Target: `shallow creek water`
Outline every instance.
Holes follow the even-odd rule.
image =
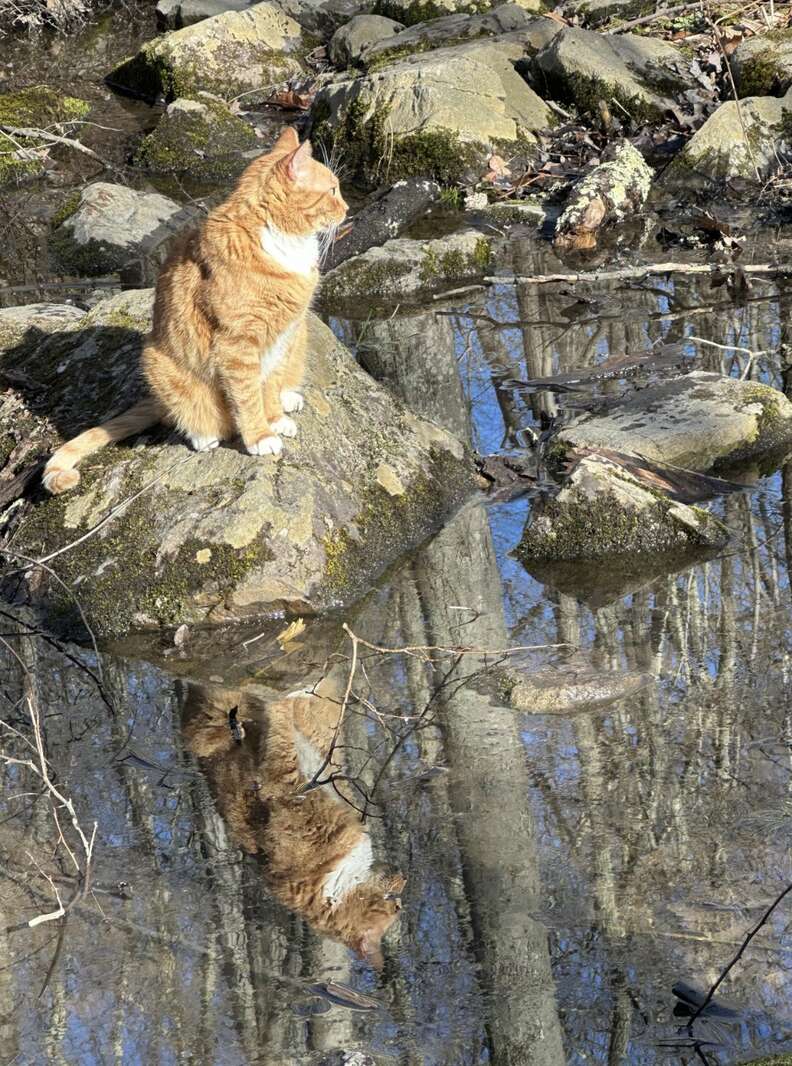
[[[669,574],[662,564],[625,575],[597,564],[571,575],[528,573],[513,554],[531,510],[530,495],[509,503],[470,502],[434,539],[387,574],[364,602],[279,643],[284,621],[232,632],[192,633],[183,645],[131,640],[97,656],[90,648],[60,648],[6,616],[0,646],[3,751],[30,759],[28,698],[39,704],[51,774],[87,833],[97,824],[90,890],[80,894],[39,779],[23,764],[4,767],[0,813],[0,1064],[130,1064],[402,1064],[412,1066],[734,1063],[792,1048],[792,946],[789,905],[778,907],[719,990],[718,1001],[734,1013],[707,1013],[687,1032],[671,989],[680,980],[706,991],[770,903],[792,879],[792,708],[789,700],[792,467],[744,473],[747,491],[710,504],[733,531],[732,544],[718,556]],[[705,280],[680,276],[617,286],[498,287],[423,306],[329,320],[366,366],[420,412],[455,431],[482,452],[523,448],[527,430],[602,392],[619,394],[676,369],[669,367],[567,393],[514,388],[503,380],[537,378],[675,344],[677,364],[739,375],[746,361],[730,344],[766,353],[791,342],[792,287],[768,279],[735,300]],[[330,676],[339,699],[350,672],[352,644],[344,623],[360,638],[395,652],[360,645],[340,752],[366,814],[376,859],[406,877],[400,918],[385,937],[381,971],[320,932],[268,892],[264,860],[246,854],[216,805],[216,782],[189,749],[190,694],[211,692],[232,706],[241,688],[271,700]],[[6,211],[3,272],[11,282],[47,280],[46,227],[30,221],[30,197],[51,189],[19,193]],[[556,713],[526,714],[507,708],[490,674],[508,651],[523,669],[557,672]],[[105,95],[99,78],[128,44],[100,36],[78,87],[54,61],[51,70],[77,94],[95,90],[128,140],[152,123],[152,110]],[[534,234],[513,230],[499,270],[533,275],[562,267]],[[594,671],[603,699],[571,710],[560,694],[580,670]],[[747,374],[790,392],[789,372],[777,354],[756,359]],[[743,256],[756,262],[786,252],[778,233],[755,232]],[[607,702],[614,680],[629,670],[649,675],[638,694]],[[69,906],[67,919],[28,926],[29,919],[56,909],[55,890]],[[10,86],[29,83],[18,49],[6,74]],[[667,258],[646,235],[645,257]],[[153,31],[146,22],[130,27],[131,40]],[[86,180],[78,168],[54,189]],[[356,1004],[344,987],[372,997]]]
[[[712,504],[734,533],[721,556],[671,574],[651,570],[619,580],[597,565],[579,588],[530,576],[512,554],[531,509],[529,496],[504,505],[474,501],[355,608],[314,623],[283,649],[275,637],[285,624],[192,635],[179,649],[132,641],[99,659],[85,648],[70,651],[103,675],[106,704],[91,678],[38,635],[20,639],[9,620],[2,646],[4,719],[26,734],[25,685],[33,685],[42,709],[49,761],[85,827],[98,823],[91,892],[73,903],[65,923],[25,924],[54,905],[50,875],[65,901],[74,894],[74,869],[62,847],[39,785],[25,767],[7,767],[0,811],[1,1060],[5,1063],[335,1063],[356,1049],[380,1064],[653,1064],[697,1061],[670,989],[679,979],[706,990],[791,875],[792,724],[789,689],[792,481],[789,468],[748,474],[749,490]],[[737,303],[707,282],[682,278],[576,292],[507,286],[381,317],[331,320],[338,333],[413,406],[470,439],[482,451],[519,446],[520,430],[591,394],[514,391],[497,384],[503,377],[534,378],[675,342],[686,365],[740,373],[735,354],[685,337],[773,352],[785,341],[791,290],[766,281]],[[269,894],[263,861],[242,852],[214,803],[211,778],[188,750],[190,682],[221,692],[251,686],[268,700],[331,676],[340,694],[349,675],[351,642],[340,624],[380,648],[469,646],[468,654],[383,652],[361,645],[341,750],[380,861],[407,876],[400,919],[385,937],[381,972],[317,930]],[[731,1063],[792,1046],[790,916],[782,904],[718,992],[734,1015],[701,1017],[693,1028],[709,1063]],[[505,706],[485,675],[504,650],[517,647],[523,668],[557,670],[560,691],[571,670],[593,668],[606,685],[626,669],[647,672],[651,681],[631,698],[570,711],[521,715]],[[519,270],[550,269],[552,259],[535,238],[515,233],[509,247]],[[317,986],[329,980],[370,995],[376,1003],[360,1011]],[[784,388],[784,371],[776,356],[756,360],[749,375]],[[598,385],[611,392],[641,387],[647,376]],[[24,741],[6,737],[6,749],[27,758]]]

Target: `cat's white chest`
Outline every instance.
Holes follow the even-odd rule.
[[[268,224],[261,228],[260,239],[262,250],[282,268],[288,272],[307,276],[318,269],[319,253],[318,239],[316,235],[298,236],[285,233]]]

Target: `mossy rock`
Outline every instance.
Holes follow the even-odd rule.
[[[287,441],[280,458],[250,456],[232,441],[209,453],[190,452],[179,436],[163,430],[146,439],[104,449],[83,463],[78,489],[59,497],[42,497],[22,518],[16,533],[17,550],[39,558],[77,540],[123,501],[142,493],[99,532],[52,560],[55,571],[75,592],[91,625],[101,636],[192,623],[215,623],[265,617],[283,610],[308,614],[349,602],[371,587],[383,570],[429,535],[474,489],[473,468],[461,444],[448,433],[411,415],[358,366],[326,326],[310,317],[310,359],[297,439]],[[51,334],[25,323],[24,313],[9,317],[9,331],[0,351],[0,366],[9,365],[32,387],[23,398],[32,414],[65,437],[127,406],[143,388],[136,370],[144,332],[149,328],[152,291],[141,290],[105,299],[80,321]],[[73,599],[55,581],[37,588],[37,603],[63,630],[80,627]]]
[[[223,101],[201,91],[195,99],[178,99],[169,105],[154,131],[144,138],[135,156],[135,163],[157,173],[175,173],[188,174],[195,179],[208,181],[233,179],[238,176],[250,161],[243,153],[252,151],[258,143],[253,129],[230,111]]]
[[[90,110],[90,104],[83,100],[61,94],[46,85],[36,85],[15,92],[0,94],[0,125],[19,128],[42,129],[57,133],[70,123],[84,119]],[[0,185],[6,184],[41,173],[43,169],[43,157],[35,151],[52,147],[52,142],[30,137],[9,139],[8,135],[0,135],[0,139],[6,141],[0,159]]]
[[[322,283],[322,300],[329,307],[352,302],[359,306],[361,298],[382,305],[418,298],[456,282],[483,276],[492,259],[492,240],[474,229],[426,241],[398,238],[388,241],[346,261],[327,274]]]
[[[552,112],[515,71],[508,59],[485,40],[480,44],[444,49],[397,62],[360,78],[342,77],[330,83],[318,96],[313,109],[313,138],[335,153],[364,185],[371,186],[413,175],[428,176],[446,185],[479,177],[490,152],[500,150],[512,157],[535,150],[535,132],[554,123]]]
[[[601,101],[616,101],[630,117],[634,125],[664,121],[667,112],[675,106],[675,95],[695,87],[688,64],[679,50],[667,43],[633,34],[609,35],[570,27],[562,30],[530,61],[534,82],[543,94],[559,101],[575,105],[583,114],[598,115]]]
[[[425,22],[453,14],[480,14],[493,7],[492,0],[377,0],[374,6],[374,13],[396,20],[407,26]]]
[[[303,71],[302,56],[317,43],[303,34],[299,25],[273,4],[262,1],[243,11],[229,11],[146,42],[136,55],[125,61],[109,74],[107,80],[110,86],[152,100],[162,93],[169,101],[179,97],[191,97],[203,89],[227,99],[259,90],[262,97],[266,96],[267,88]]]
[[[739,97],[782,96],[792,84],[792,29],[786,29],[743,39],[729,58]]]

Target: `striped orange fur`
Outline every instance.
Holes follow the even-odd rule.
[[[251,455],[279,454],[283,437],[295,436],[296,425],[289,415],[302,409],[301,385],[306,351],[305,317],[318,281],[319,235],[330,231],[344,219],[347,208],[333,172],[312,158],[310,142],[300,143],[295,129],[286,128],[269,154],[259,157],[245,170],[232,194],[212,212],[198,229],[183,234],[166,261],[157,282],[152,329],[143,346],[142,367],[151,395],[119,416],[85,431],[56,450],[46,465],[42,481],[53,494],[66,491],[79,483],[78,461],[110,442],[120,440],[161,421],[179,428],[197,450],[207,450],[238,434]]]

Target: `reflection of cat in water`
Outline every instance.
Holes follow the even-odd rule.
[[[302,786],[318,771],[330,744],[340,708],[337,702],[318,694],[301,692],[269,704],[250,693],[191,683],[187,686],[183,717],[186,744],[199,759],[233,841],[244,850],[264,857],[267,883],[274,895],[321,933],[337,938],[379,969],[382,963],[381,940],[400,910],[399,895],[405,883],[404,877],[375,870],[370,837],[354,807],[341,798],[330,784],[301,793]]]

